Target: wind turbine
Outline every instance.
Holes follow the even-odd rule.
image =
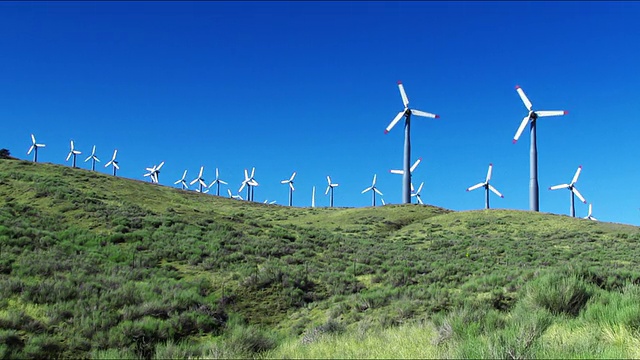
[[[32,144],[27,153],[28,156],[33,150],[34,152],[34,158],[33,162],[37,162],[38,149],[39,147],[43,147],[47,146],[44,144],[40,144],[36,143],[35,135],[31,134]]]
[[[91,159],[92,159],[92,166],[91,170],[94,171],[95,171],[95,163],[96,161],[100,162],[100,161],[95,154],[96,147],[94,144],[93,149],[91,154],[86,160],[85,158],[85,162],[86,162]]]
[[[289,205],[291,208],[292,204],[292,194],[295,189],[293,185],[293,179],[295,178],[296,174],[295,170],[287,181],[287,179],[281,181],[281,184],[288,184],[289,186]]]
[[[173,183],[176,184],[176,185],[180,183],[182,186],[182,190],[184,190],[188,189],[188,186],[185,180],[187,172],[187,170],[185,170],[181,179],[180,179]]]
[[[492,173],[492,164],[489,164],[489,166],[485,182],[482,182],[472,186],[467,189],[466,191],[471,191],[481,187],[485,187],[485,209],[489,209],[489,190],[490,190],[502,198],[504,198],[504,196],[496,189],[491,185],[489,183]]]
[[[253,188],[254,186],[258,186],[259,184],[255,179],[254,177],[255,173],[255,167],[252,168],[251,176],[248,175],[248,171],[246,168],[244,171],[245,179],[242,183],[241,188],[238,190],[239,194],[246,185],[247,187],[247,200],[249,201],[253,201]]]
[[[215,170],[216,176],[214,180],[209,186],[209,188],[215,184],[217,184],[216,196],[219,196],[220,184],[224,184],[227,185],[227,182],[224,181],[219,179],[219,172],[217,167]]]
[[[381,196],[381,201],[383,206],[386,205],[386,204],[383,198]]]
[[[422,158],[419,158],[419,159],[415,161],[413,165],[411,166],[409,170],[410,174],[412,174],[422,160]],[[403,170],[390,170],[390,173],[404,175],[405,171]],[[413,192],[413,186],[411,182],[410,185],[410,191]],[[409,203],[411,203],[411,200],[409,200]],[[410,196],[413,197],[413,196],[414,195]]]
[[[327,176],[328,186],[326,190],[325,195],[327,195],[331,190],[330,199],[330,207],[333,207],[333,204],[334,188],[340,185],[338,184],[333,184],[329,176]]]
[[[423,187],[424,183],[425,182],[422,182],[419,187],[418,190],[411,194],[412,197],[416,197],[419,204],[423,205],[423,200],[422,202],[420,193]],[[413,187],[412,185],[411,187]]]
[[[161,167],[163,166],[165,162],[163,161],[157,166],[155,165],[151,168],[146,168],[146,170],[150,172],[146,174],[143,175],[145,176],[149,176],[152,183],[159,183],[159,175]]]
[[[312,189],[312,203],[311,205],[313,209],[315,206],[315,186],[313,186]]]
[[[267,201],[268,203],[269,204],[275,204],[276,202],[276,200],[269,202],[268,201],[268,199],[265,199],[263,203],[266,204],[267,204]]]
[[[81,154],[81,152],[75,149],[74,146],[74,142],[72,139],[70,142],[70,151],[65,161],[68,161],[71,156],[73,155],[72,166],[74,169],[76,166],[76,156],[80,154]]]
[[[410,161],[411,154],[410,139],[410,123],[411,115],[430,118],[439,118],[439,115],[429,113],[409,108],[409,101],[405,92],[402,82],[398,80],[398,85],[404,106],[404,110],[400,111],[387,127],[384,131],[386,135],[396,124],[402,117],[405,117],[405,136],[404,147],[403,170],[404,170],[403,177],[403,194],[402,192],[403,203],[411,203],[411,197],[410,186],[411,182]]]
[[[579,166],[570,184],[562,184],[553,186],[548,189],[554,190],[566,188],[570,190],[571,194],[570,201],[570,216],[575,217],[574,194],[584,203],[586,204],[587,202],[580,193],[575,187],[575,183],[576,183],[581,172],[582,166]]]
[[[203,189],[203,185],[206,189],[207,186],[205,181],[203,177],[202,178],[203,172],[203,167],[202,165],[199,174],[197,178],[190,182],[190,185],[194,185],[197,181],[199,184],[199,189],[198,187],[199,192],[203,192],[202,187]]]
[[[368,191],[371,191],[372,193],[372,206],[376,207],[376,198],[375,194],[377,193],[381,196],[383,196],[383,194],[379,191],[375,185],[376,185],[376,179],[377,175],[375,173],[373,179],[371,186],[363,190],[362,193],[363,194]]]
[[[243,199],[239,194],[235,195],[232,195],[232,193],[230,189],[226,189],[228,190],[229,197],[235,199],[239,200],[243,200]]]
[[[589,207],[588,215],[583,219],[588,219],[594,221],[599,221],[594,217],[592,215],[592,205],[590,202]]]
[[[513,139],[513,143],[516,143],[528,122],[530,125],[530,176],[529,195],[530,211],[539,211],[539,197],[538,176],[537,155],[536,132],[536,118],[543,117],[567,115],[568,111],[561,110],[555,111],[533,111],[532,103],[529,100],[520,86],[516,85],[516,90],[525,106],[529,112],[523,119]]]
[[[116,162],[117,149],[115,149],[111,160],[105,164],[105,168],[112,164],[113,168],[113,175],[116,176],[116,170],[119,169],[118,162],[117,160]]]

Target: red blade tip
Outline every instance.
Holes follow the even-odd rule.
[[[502,198],[504,198],[503,194],[501,197]]]
[[[518,141],[516,139],[513,139],[512,143],[514,144]]]
[[[569,112],[565,110],[564,113],[564,115],[568,114]]]
[[[402,81],[398,80],[397,83],[399,85],[403,84],[402,83]]]
[[[515,89],[519,89],[520,87],[521,86],[517,85],[516,84]]]
[[[436,114],[435,117],[436,118],[440,118],[440,116]]]
[[[489,166],[492,166],[492,163],[490,163]]]
[[[389,131],[385,129],[384,132],[384,134],[388,134],[389,132]]]

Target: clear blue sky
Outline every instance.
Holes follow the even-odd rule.
[[[640,2],[215,2],[0,2],[0,72],[0,118],[4,124],[0,145],[21,159],[29,159],[30,133],[47,146],[39,152],[39,161],[63,164],[72,138],[82,152],[80,166],[87,169],[91,162],[82,162],[96,144],[100,172],[111,173],[103,166],[117,147],[122,177],[144,180],[145,168],[166,161],[159,182],[171,187],[187,168],[190,181],[204,164],[207,183],[213,180],[215,166],[235,192],[240,186],[245,168],[256,167],[255,201],[267,199],[287,204],[287,187],[279,183],[296,171],[294,205],[310,206],[312,185],[317,187],[316,206],[327,206],[326,174],[341,185],[335,190],[335,206],[369,207],[372,197],[361,193],[378,173],[378,186],[388,204],[401,202],[401,177],[388,171],[402,166],[403,132],[400,125],[384,136],[383,130],[403,106],[396,82],[402,79],[412,107],[441,115],[441,119],[412,119],[413,159],[424,158],[414,174],[414,185],[425,182],[422,197],[425,203],[455,210],[479,209],[484,206],[483,189],[467,193],[464,189],[483,180],[489,163],[495,164],[492,184],[506,196],[503,200],[491,194],[492,207],[528,210],[529,152],[528,129],[516,145],[511,142],[519,123],[527,113],[513,86],[520,84],[538,110],[569,110],[569,115],[538,120],[540,207],[543,212],[569,214],[569,190],[548,191],[548,186],[569,182],[579,164],[584,166],[577,187],[594,207],[594,216],[600,220],[640,225],[639,111],[640,103]],[[585,217],[588,206],[577,201],[576,216]]]

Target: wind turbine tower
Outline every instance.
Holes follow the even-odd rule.
[[[92,159],[92,166],[91,170],[94,171],[95,171],[95,163],[96,161],[100,162],[100,161],[95,154],[96,147],[94,144],[93,149],[91,154],[86,160],[85,158],[85,162],[86,162],[91,159]]]
[[[293,185],[293,181],[296,175],[296,172],[294,171],[291,176],[288,180],[286,179],[281,181],[281,184],[288,184],[289,186],[289,204],[288,206],[292,207],[292,195],[294,190],[295,192],[295,189]]]
[[[570,184],[562,184],[553,186],[548,189],[554,190],[566,188],[570,190],[571,194],[570,195],[570,216],[575,217],[574,194],[584,203],[587,203],[585,199],[575,187],[575,183],[576,183],[581,172],[582,166],[579,166]]]
[[[409,172],[411,175],[420,163],[422,160],[422,158],[419,158],[419,159],[415,161],[413,165],[409,168]],[[404,170],[398,170],[394,169],[389,171],[391,172],[390,173],[402,175],[406,174]],[[414,191],[413,190],[413,187],[411,183],[410,184],[410,192]],[[411,198],[415,195],[411,194],[410,195],[409,203],[411,203]]]
[[[555,111],[533,111],[532,103],[529,100],[520,86],[516,85],[516,90],[525,106],[529,112],[523,119],[513,139],[515,145],[528,122],[530,125],[530,176],[529,195],[530,211],[539,211],[539,197],[538,176],[537,155],[536,132],[536,120],[540,117],[558,116],[565,115],[569,112],[563,110]]]
[[[485,187],[485,209],[489,209],[489,190],[490,190],[502,198],[504,198],[504,196],[496,189],[489,183],[492,173],[492,164],[489,164],[489,166],[485,182],[482,182],[472,186],[467,189],[466,191],[471,191],[481,187]]]
[[[327,176],[328,184],[325,194],[326,195],[330,192],[330,207],[333,207],[334,189],[334,188],[339,186],[339,184],[333,184],[329,176]]]
[[[311,207],[314,208],[315,206],[315,186],[313,186],[312,189],[312,200]]]
[[[398,85],[404,106],[404,110],[400,111],[387,127],[384,132],[386,134],[391,130],[402,117],[405,117],[405,136],[404,147],[403,170],[404,170],[403,177],[403,182],[402,199],[403,203],[411,203],[411,192],[410,188],[411,184],[410,159],[411,158],[410,135],[410,125],[411,115],[430,118],[439,118],[439,115],[429,113],[409,108],[409,101],[405,92],[402,82],[398,80]]]
[[[72,139],[70,142],[70,151],[65,161],[68,161],[71,156],[73,156],[72,165],[73,168],[77,167],[76,166],[76,156],[80,154],[81,154],[81,152],[75,149],[74,146],[74,142]]]
[[[38,148],[41,147],[45,147],[45,144],[38,144],[33,134],[31,134],[32,144],[27,153],[28,156],[33,150],[34,152],[34,158],[33,162],[37,162]]]

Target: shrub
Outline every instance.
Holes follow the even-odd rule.
[[[569,274],[562,272],[553,272],[542,276],[532,281],[527,288],[526,297],[536,305],[546,309],[554,315],[565,314],[572,316],[577,316],[589,299],[591,295],[583,279],[574,273]]]

